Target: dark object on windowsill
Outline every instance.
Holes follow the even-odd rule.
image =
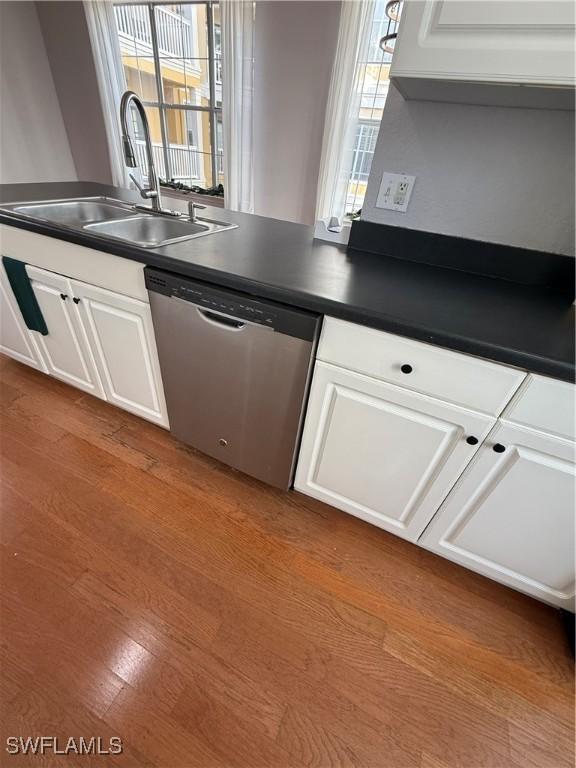
[[[359,219],[360,219],[362,208],[361,208],[356,211],[357,212],[352,212],[348,214],[347,215],[348,219],[352,221]]]
[[[199,186],[190,186],[181,182],[177,182],[173,180],[169,181],[164,181],[160,178],[160,186],[165,187],[185,193],[189,193],[191,192],[197,194],[224,198],[224,189],[222,183],[214,187],[207,188],[203,188]]]

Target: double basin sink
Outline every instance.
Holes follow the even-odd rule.
[[[27,218],[56,224],[102,237],[125,241],[144,248],[156,248],[234,228],[238,225],[198,217],[194,222],[185,216],[174,216],[143,212],[131,205],[115,199],[103,197],[84,198],[4,205],[0,209]]]

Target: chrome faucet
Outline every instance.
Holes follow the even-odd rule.
[[[128,112],[132,105],[138,110],[143,127],[148,168],[148,188],[144,188],[137,180],[133,174],[129,174],[139,191],[143,199],[150,199],[151,207],[139,205],[134,207],[144,210],[162,214],[175,215],[181,215],[176,212],[162,208],[159,182],[154,163],[149,125],[143,104],[137,95],[131,91],[126,91],[122,96],[120,108],[120,114],[122,133],[122,147],[126,166],[133,168],[137,167],[136,155],[128,127]]]

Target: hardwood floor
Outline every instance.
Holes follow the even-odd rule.
[[[0,356],[1,412],[1,667],[2,739],[0,764],[271,768],[370,766],[376,768],[560,768],[574,766],[573,667],[558,612],[300,494],[275,491],[183,446],[163,430]],[[69,736],[121,736],[124,748],[121,756],[7,756],[6,736],[57,735],[64,744]]]

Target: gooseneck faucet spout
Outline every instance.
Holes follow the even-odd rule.
[[[144,199],[150,199],[152,210],[158,213],[163,212],[160,193],[160,187],[154,163],[149,124],[143,104],[137,95],[132,91],[126,91],[122,96],[120,108],[120,115],[122,134],[122,147],[126,166],[133,168],[137,167],[136,155],[128,126],[128,115],[130,109],[133,105],[139,113],[143,129],[148,169],[148,188],[143,188],[136,180],[132,174],[129,175],[135,183]]]

